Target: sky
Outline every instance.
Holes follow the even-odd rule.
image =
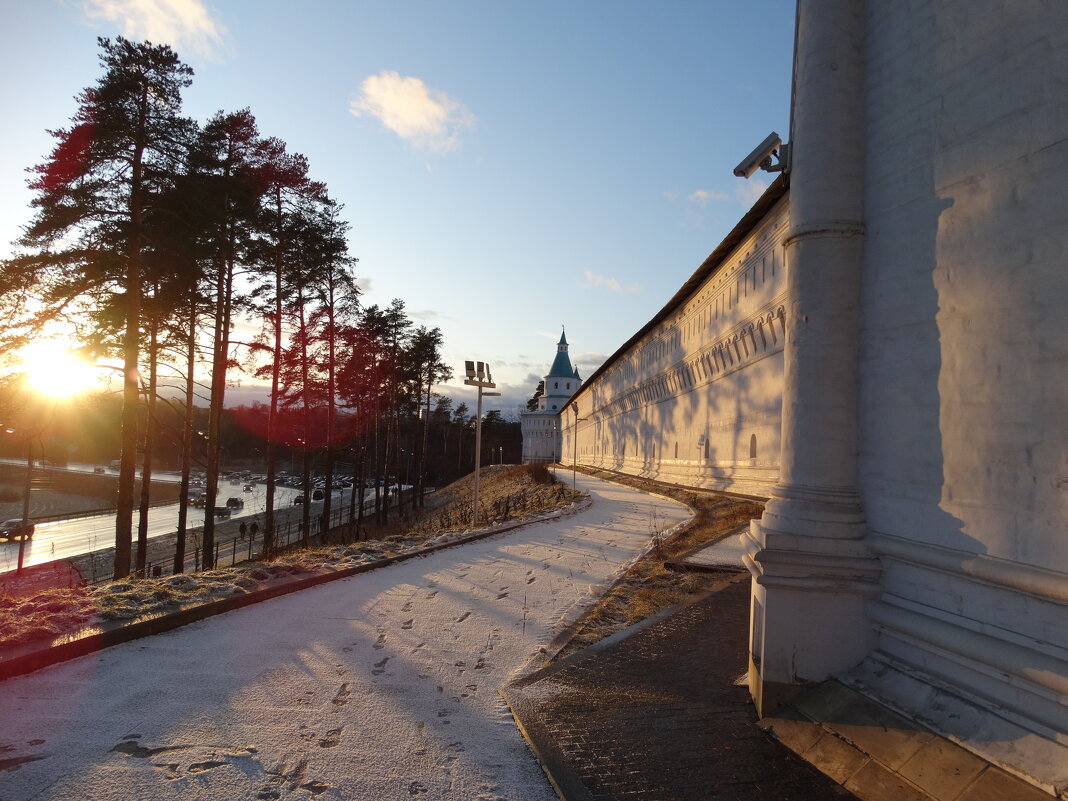
[[[773,177],[760,172],[748,181],[732,176],[733,167],[773,129],[787,139],[794,17],[794,0],[583,0],[528,2],[493,0],[362,2],[254,0],[0,0],[0,107],[6,109],[0,162],[0,259],[32,215],[26,169],[45,160],[54,142],[46,130],[65,127],[76,109],[75,95],[100,77],[98,35],[170,44],[196,74],[184,97],[184,113],[203,123],[218,111],[252,110],[263,136],[276,136],[309,159],[311,172],[343,206],[366,303],[384,305],[399,296],[416,323],[442,329],[447,360],[457,377],[440,391],[471,404],[471,390],[462,385],[464,359],[488,361],[502,396],[485,404],[512,414],[531,394],[552,361],[564,325],[573,359],[586,377],[665,304],[749,208]],[[252,397],[248,379],[229,393],[232,401]]]

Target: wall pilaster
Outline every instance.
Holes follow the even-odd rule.
[[[856,487],[857,431],[857,348],[860,270],[863,244],[863,73],[864,3],[857,0],[799,0],[790,163],[790,233],[786,241],[788,272],[787,334],[785,350],[781,476],[761,520],[752,522],[747,563],[753,576],[750,687],[761,713],[771,709],[797,686],[822,680],[859,662],[874,644],[874,634],[864,610],[865,600],[878,592],[878,564],[864,544],[865,522]]]

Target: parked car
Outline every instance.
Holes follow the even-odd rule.
[[[314,500],[323,500],[325,496],[323,489],[316,489],[313,491],[312,498]]]
[[[31,539],[35,530],[35,525],[33,520],[27,519],[10,519],[0,524],[0,539],[12,540],[18,538]]]
[[[244,501],[241,497],[232,496],[227,499],[226,504],[228,508],[232,509],[242,509],[244,506]]]
[[[293,498],[292,504],[301,504],[305,503],[305,495],[298,495]]]
[[[231,511],[228,506],[216,506],[213,511],[214,517],[230,517]]]

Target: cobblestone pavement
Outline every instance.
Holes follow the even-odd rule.
[[[745,670],[749,596],[748,575],[735,575],[706,598],[621,637],[613,638],[505,688],[504,695],[559,793],[568,801],[720,801],[821,801],[855,797],[779,743],[756,726],[757,716],[746,689],[733,683]]]

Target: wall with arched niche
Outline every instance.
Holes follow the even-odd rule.
[[[786,335],[784,238],[788,227],[787,203],[780,183],[775,185],[658,315],[592,375],[561,413],[563,461],[603,468],[691,486],[765,496],[779,476],[784,339]],[[578,439],[573,440],[577,410]]]

